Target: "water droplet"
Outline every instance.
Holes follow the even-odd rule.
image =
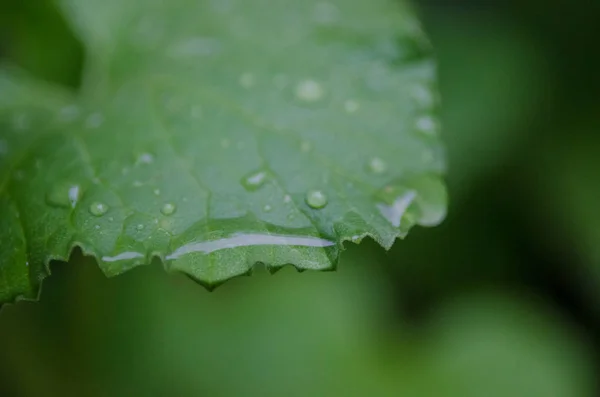
[[[417,129],[418,130],[423,133],[429,135],[435,135],[437,128],[437,124],[433,117],[429,116],[422,116],[417,119],[415,125]]]
[[[387,165],[386,164],[382,159],[378,157],[375,157],[370,160],[368,164],[368,168],[371,172],[376,174],[380,174],[384,173],[387,169]]]
[[[319,100],[323,97],[325,93],[323,87],[317,82],[311,79],[307,79],[302,81],[298,83],[295,89],[295,94],[297,98],[303,101],[310,102],[314,102]]]
[[[114,219],[112,216],[107,219],[111,222],[115,220]]]
[[[152,154],[148,153],[141,153],[138,157],[136,161],[136,164],[149,164],[153,163],[154,159],[154,157]]]
[[[292,200],[291,196],[289,195],[285,195],[283,199],[283,202],[286,203],[286,204],[291,202]]]
[[[47,204],[55,207],[74,208],[79,200],[81,196],[81,189],[79,185],[68,183],[59,183],[47,192],[46,196],[46,200]]]
[[[97,230],[101,229],[100,228],[100,225],[97,224],[93,227]]]
[[[411,190],[400,196],[395,199],[391,205],[381,204],[377,204],[377,207],[383,217],[387,219],[394,227],[400,227],[401,219],[411,203],[412,203],[416,196],[416,192]]]
[[[239,78],[239,82],[241,86],[247,89],[252,87],[255,83],[255,78],[253,74],[247,72],[242,74]]]
[[[104,215],[108,211],[108,207],[106,204],[99,202],[95,202],[91,204],[89,208],[89,212],[93,215],[98,217]]]
[[[167,216],[171,215],[176,212],[176,208],[175,204],[171,203],[165,203],[160,210],[162,214]]]
[[[264,212],[270,212],[272,209],[271,205],[268,205],[268,204],[264,206],[263,209]]]
[[[328,201],[327,197],[322,191],[318,190],[312,190],[307,193],[306,198],[306,202],[311,208],[315,209],[319,209],[323,208],[327,205]]]
[[[26,263],[25,263],[27,267],[29,266],[29,262],[27,260]]]
[[[145,227],[143,224],[139,224],[136,226],[136,230],[138,231],[142,231]]]
[[[347,113],[353,113],[357,111],[360,107],[360,105],[357,101],[353,100],[346,100],[344,104],[344,108]]]
[[[104,116],[100,113],[96,112],[91,114],[86,118],[85,125],[88,128],[97,128],[101,126],[104,121]]]
[[[264,171],[258,171],[250,174],[242,179],[242,184],[247,190],[252,191],[256,190],[262,186],[265,182],[267,178],[267,173]]]
[[[133,186],[135,187],[139,187],[143,186],[143,183],[140,181],[137,180],[133,182]]]
[[[159,196],[161,193],[160,189],[157,188],[153,190],[154,195]]]
[[[81,190],[79,186],[78,185],[74,185],[69,188],[68,193],[68,197],[72,208],[75,208],[79,199],[81,195]]]

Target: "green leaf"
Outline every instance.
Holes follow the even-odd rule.
[[[356,242],[369,235],[387,249],[414,224],[436,225],[445,213],[445,190],[440,178],[444,168],[442,148],[437,137],[435,66],[428,42],[413,11],[405,2],[382,0],[363,2],[344,0],[329,3],[310,1],[193,1],[189,0],[133,2],[110,0],[64,0],[61,8],[88,50],[83,86],[76,95],[34,80],[8,65],[0,75],[0,241],[0,301],[35,297],[52,259],[66,260],[74,246],[95,257],[104,273],[112,276],[160,257],[168,271],[179,271],[210,287],[247,272],[259,261],[273,270],[290,263],[301,269],[332,269],[346,240]]]

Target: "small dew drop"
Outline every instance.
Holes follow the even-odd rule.
[[[267,178],[267,173],[264,171],[258,171],[251,174],[247,176],[242,179],[242,184],[247,190],[252,191],[256,190],[262,186],[265,182]]]
[[[143,224],[139,224],[136,226],[136,230],[138,231],[142,231],[145,227]]]
[[[415,124],[416,128],[421,132],[428,135],[434,135],[437,129],[437,124],[435,120],[431,117],[429,116],[423,116],[418,119],[417,120]]]
[[[318,190],[312,190],[307,193],[306,198],[306,202],[311,208],[315,209],[319,209],[323,208],[327,205],[328,201],[327,197],[322,191]]]
[[[169,216],[176,212],[176,206],[172,203],[165,203],[160,210],[163,215]]]
[[[291,196],[289,195],[285,195],[283,199],[283,202],[286,203],[286,204],[291,202],[292,200]]]
[[[158,189],[154,189],[153,191],[154,195],[159,196],[161,193],[160,189],[156,188]]]
[[[29,262],[27,260],[26,263],[25,263],[27,267],[29,266]]]
[[[360,107],[360,105],[357,101],[353,100],[346,100],[344,104],[344,108],[347,113],[353,113],[357,111]]]
[[[320,100],[324,96],[325,92],[322,86],[317,82],[311,79],[307,79],[302,81],[298,83],[295,89],[295,94],[297,98],[303,101],[308,102],[314,102]]]
[[[104,121],[104,117],[101,113],[95,112],[97,113],[93,113],[88,116],[85,122],[85,126],[88,128],[93,129],[100,127]]]
[[[74,208],[79,200],[81,196],[81,189],[79,185],[72,184],[66,183],[59,183],[51,188],[47,193],[45,197],[46,203],[53,207]]]
[[[135,180],[137,181],[134,181],[132,185],[135,187],[139,187],[143,186],[143,183],[141,181]]]
[[[89,212],[93,215],[99,217],[103,215],[108,211],[108,207],[106,204],[99,202],[95,202],[91,204],[89,208]]]
[[[100,228],[100,225],[97,224],[93,227],[97,230],[101,229]]]
[[[109,217],[108,219],[110,222],[114,221],[114,218],[113,217]]]
[[[148,153],[143,153],[139,155],[136,162],[138,164],[150,164],[154,162],[154,157],[152,154]]]
[[[375,157],[370,160],[368,164],[368,168],[372,173],[376,174],[380,174],[385,173],[387,169],[387,165],[386,164],[382,159],[378,157]]]
[[[239,82],[241,86],[247,89],[251,88],[255,83],[255,78],[253,74],[247,72],[242,74],[239,78]]]
[[[270,212],[272,209],[271,205],[268,205],[268,204],[264,206],[263,209],[264,212]]]

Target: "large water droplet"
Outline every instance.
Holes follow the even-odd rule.
[[[297,98],[303,101],[310,102],[314,102],[320,100],[324,96],[325,92],[322,86],[317,82],[311,79],[307,79],[302,81],[298,83],[295,89],[295,94]]]
[[[378,157],[373,157],[368,163],[368,168],[371,172],[376,174],[380,174],[384,173],[387,169],[387,165],[386,164],[382,159]]]
[[[395,227],[399,227],[401,222],[402,217],[410,205],[416,197],[416,192],[411,190],[400,196],[395,199],[391,205],[379,204],[378,203],[377,207],[381,214]]]
[[[267,178],[267,173],[264,171],[258,171],[250,174],[242,179],[242,184],[247,190],[252,191],[256,190],[262,186],[265,182]]]
[[[47,192],[46,196],[46,200],[47,204],[55,207],[74,208],[79,200],[81,196],[81,189],[79,185],[68,183],[62,183],[54,186]]]
[[[327,197],[322,191],[318,190],[312,190],[307,193],[305,198],[306,202],[311,208],[315,209],[319,209],[323,208],[327,205],[328,201]]]
[[[100,202],[95,202],[91,204],[89,208],[89,212],[93,215],[98,217],[103,215],[107,213],[109,207],[105,204]]]
[[[171,215],[176,212],[176,208],[175,204],[171,203],[165,203],[160,210],[162,214],[167,216]]]

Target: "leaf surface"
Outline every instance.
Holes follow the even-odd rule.
[[[247,2],[242,0],[196,1],[189,0],[126,2],[111,0],[63,0],[61,8],[88,52],[81,90],[75,95],[28,77],[14,67],[4,66],[0,75],[0,302],[36,296],[51,259],[66,260],[75,245],[96,258],[105,275],[114,276],[159,256],[168,271],[181,271],[210,287],[248,271],[259,261],[273,270],[290,263],[301,269],[329,269],[335,266],[344,240],[356,242],[369,235],[387,249],[414,224],[436,225],[445,213],[445,190],[440,178],[444,168],[442,149],[437,136],[435,69],[428,42],[412,9],[402,1],[377,0],[366,2],[343,0],[332,2],[277,0]]]

